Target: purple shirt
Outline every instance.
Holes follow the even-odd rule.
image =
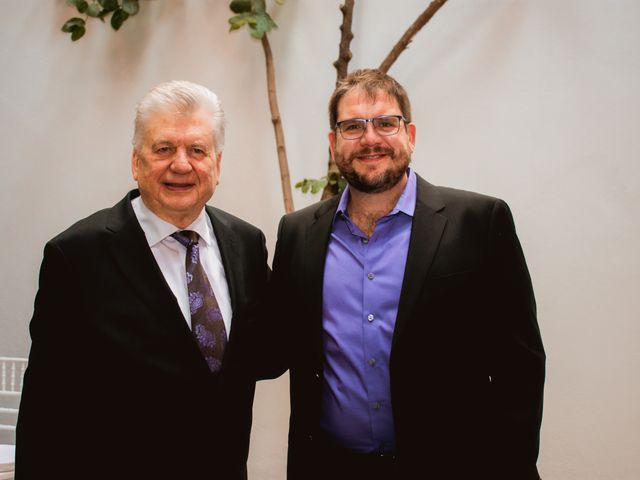
[[[378,221],[373,235],[369,238],[349,219],[347,211],[349,196],[348,187],[343,193],[334,218],[325,265],[323,291],[323,325],[324,377],[321,412],[321,427],[339,446],[363,453],[394,451],[395,439],[390,390],[389,362],[392,339],[404,274],[416,198],[416,174],[409,169],[407,185],[391,212]]]

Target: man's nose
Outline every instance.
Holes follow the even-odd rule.
[[[374,127],[373,122],[369,121],[370,122],[366,122],[364,132],[360,140],[363,143],[367,144],[378,143],[380,139],[380,135]]]
[[[178,148],[171,164],[172,170],[178,173],[185,173],[190,171],[192,167],[189,161],[189,158],[185,149]]]

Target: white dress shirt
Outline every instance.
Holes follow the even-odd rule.
[[[140,196],[131,201],[136,217],[144,232],[150,248],[163,275],[175,297],[186,321],[191,329],[191,318],[189,306],[185,264],[186,248],[171,236],[174,232],[182,230],[160,218],[146,207]],[[184,229],[197,232],[200,237],[199,241],[200,259],[213,290],[224,320],[228,337],[231,329],[232,310],[230,296],[220,252],[210,219],[204,209],[194,222]]]

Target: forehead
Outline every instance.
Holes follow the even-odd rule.
[[[400,108],[396,99],[385,92],[381,90],[376,90],[373,96],[361,88],[356,88],[346,93],[339,102],[337,110],[338,116],[338,121],[351,118],[368,118],[381,115],[386,115],[401,114]]]
[[[213,126],[211,116],[205,111],[201,109],[189,112],[181,112],[165,109],[152,113],[148,120],[145,135],[146,142],[169,141],[175,142],[186,141],[193,141],[195,140],[213,142]]]

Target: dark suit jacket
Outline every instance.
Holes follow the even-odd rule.
[[[542,407],[545,356],[537,324],[535,303],[530,279],[509,209],[503,201],[473,193],[434,186],[418,177],[416,207],[390,359],[391,391],[395,424],[398,461],[403,479],[538,479],[536,467]],[[312,478],[314,466],[323,459],[316,458],[321,391],[323,380],[322,323],[322,292],[324,263],[332,222],[338,201],[337,197],[283,217],[280,225],[273,269],[276,301],[286,346],[277,349],[279,365],[272,374],[290,368],[291,406],[288,473],[291,480]]]
[[[32,346],[25,378],[17,428],[16,479],[21,480],[49,478],[43,472],[57,472],[66,478],[153,479],[245,478],[255,383],[248,369],[249,348],[245,338],[266,286],[268,268],[264,237],[258,229],[218,209],[206,206],[221,252],[234,314],[230,336],[221,372],[216,376],[210,373],[176,301],[155,260],[130,204],[139,193],[134,190],[112,208],[100,211],[74,225],[46,244],[31,327]]]

